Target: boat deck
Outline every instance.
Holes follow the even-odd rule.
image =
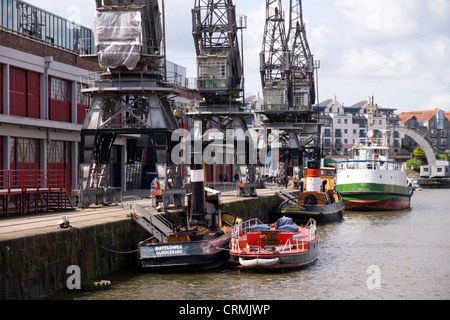
[[[233,254],[242,255],[248,254],[252,255],[257,252],[259,255],[264,254],[284,254],[296,252],[296,253],[309,251],[309,244],[317,238],[316,231],[315,221],[312,220],[306,227],[298,227],[297,232],[289,231],[281,231],[276,229],[275,225],[271,225],[270,229],[257,231],[247,231],[246,233],[242,230],[238,231],[239,236],[236,237],[236,229],[231,242],[231,251]]]

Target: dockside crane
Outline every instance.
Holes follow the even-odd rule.
[[[266,20],[262,46],[262,50],[260,54],[260,64],[261,80],[263,91],[265,109],[268,111],[284,111],[286,107],[288,95],[289,75],[289,64],[290,56],[288,50],[286,38],[284,13],[282,9],[282,0],[266,0]]]
[[[261,112],[264,116],[263,126],[269,130],[278,129],[280,133],[280,141],[282,145],[280,152],[280,168],[274,168],[280,177],[286,175],[293,178],[294,182],[299,181],[302,177],[302,157],[317,158],[320,139],[320,125],[312,107],[315,101],[315,92],[313,58],[308,44],[304,25],[301,0],[290,0],[288,33],[285,29],[285,18],[281,0],[266,0],[266,19],[262,50],[260,54],[260,64],[261,80],[264,98],[264,108]]]
[[[305,25],[303,19],[302,0],[290,0],[290,4],[289,27],[286,40],[290,56],[290,82],[288,96],[289,94],[289,108],[294,110],[303,111],[310,111],[315,102],[316,98],[314,72],[314,59],[307,40]]]
[[[88,87],[84,88],[82,92],[91,96],[92,102],[81,131],[80,178],[80,191],[85,194],[101,194],[102,190],[109,186],[109,167],[112,146],[119,134],[137,139],[141,145],[150,146],[155,150],[156,160],[156,169],[163,186],[167,185],[166,174],[170,164],[170,134],[179,127],[169,104],[169,98],[176,96],[180,93],[166,82],[164,32],[158,0],[96,0],[95,31],[95,54],[87,55],[81,54],[83,58],[98,62],[102,70]],[[180,190],[180,186],[174,187]]]
[[[198,78],[197,82],[198,92],[203,98],[196,110],[187,114],[197,123],[194,135],[195,140],[209,141],[203,135],[207,127],[215,129],[222,133],[224,138],[228,134],[227,141],[234,141],[234,145],[225,148],[235,150],[234,146],[239,141],[246,143],[246,136],[247,128],[246,119],[252,117],[251,113],[244,109],[243,65],[241,52],[239,47],[238,32],[246,26],[242,18],[240,27],[236,18],[236,7],[231,0],[195,0],[194,7],[192,11],[192,31],[197,57]],[[204,185],[203,164],[198,162],[193,165],[191,177],[193,197],[192,197],[194,214],[202,214],[204,210],[203,203]],[[244,179],[241,194],[245,196],[256,196],[255,171],[255,166],[249,164],[247,173],[247,165],[242,165],[240,177]],[[225,154],[225,166],[230,160],[235,164],[235,154]],[[248,157],[244,149],[241,154],[237,154],[237,158]],[[206,142],[203,147],[210,143]],[[229,135],[234,135],[231,139]],[[251,143],[247,142],[247,147]],[[197,159],[202,159],[198,155]]]

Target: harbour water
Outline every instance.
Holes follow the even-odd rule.
[[[238,271],[227,267],[204,273],[170,274],[154,274],[137,271],[125,274],[111,276],[112,286],[109,290],[90,292],[63,291],[52,298],[66,300],[253,300],[288,300],[313,299],[326,300],[355,299],[374,300],[393,299],[446,300],[450,298],[450,189],[415,191],[410,210],[395,212],[346,212],[344,221],[318,227],[320,242],[320,252],[318,261],[313,266],[303,269],[281,273],[259,273]]]

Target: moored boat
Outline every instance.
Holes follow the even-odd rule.
[[[172,235],[167,242],[161,243],[146,243],[144,242],[139,244],[139,257],[142,268],[144,268],[148,271],[169,272],[177,271],[192,271],[209,270],[218,267],[227,263],[228,255],[227,249],[231,238],[231,228],[225,227],[215,232],[211,232],[205,228],[201,228],[187,232],[179,232]]]
[[[147,215],[147,223],[151,223],[152,234],[160,234],[159,239],[152,238],[138,244],[139,261],[142,268],[147,271],[154,272],[178,272],[208,270],[216,268],[227,263],[229,255],[228,248],[231,238],[232,227],[241,222],[241,219],[233,215],[222,212],[220,202],[219,192],[206,188],[204,189],[210,194],[206,199],[210,206],[217,208],[201,217],[203,220],[194,220],[192,216],[185,215],[185,223],[178,225],[173,225],[156,214]]]
[[[230,244],[230,257],[229,262],[232,267],[248,270],[262,270],[299,268],[308,266],[316,262],[318,255],[318,238],[315,221],[311,219],[305,227],[300,227],[293,222],[292,218],[286,217],[282,217],[275,223],[271,225],[264,224],[257,219],[251,219],[235,226],[232,231],[232,236]]]
[[[331,222],[343,219],[345,208],[342,197],[334,191],[334,168],[321,168],[321,164],[319,160],[308,160],[307,171],[306,192],[300,192],[297,197],[292,197],[281,204],[278,208],[278,216],[287,216],[293,218],[296,223],[303,223],[313,219],[318,223],[324,223]]]
[[[411,199],[414,190],[407,176],[406,164],[395,162],[389,158],[389,153],[388,132],[384,132],[382,138],[375,138],[373,115],[373,110],[377,107],[371,107],[372,115],[371,128],[367,135],[367,141],[363,144],[355,144],[352,149],[352,158],[348,161],[341,162],[337,164],[336,182],[336,190],[342,197],[347,210],[364,211],[382,211],[401,210],[410,208]]]

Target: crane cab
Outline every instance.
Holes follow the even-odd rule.
[[[198,90],[202,93],[219,93],[226,94],[231,87],[231,79],[230,60],[228,54],[216,54],[218,55],[210,56],[212,55],[199,56],[197,60],[198,68]]]

